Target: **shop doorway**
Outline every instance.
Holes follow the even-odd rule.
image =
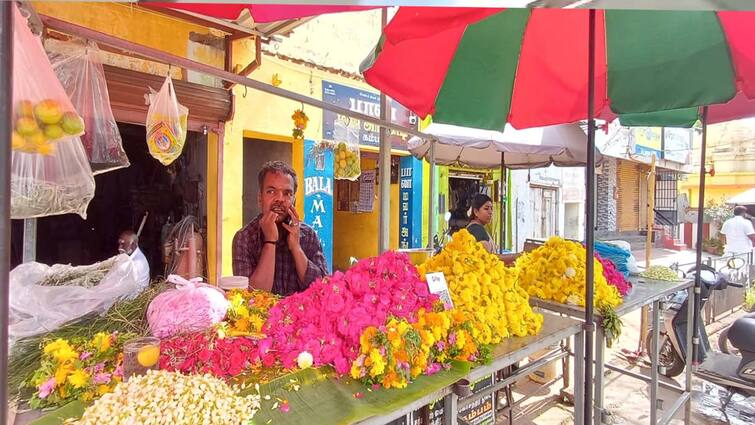
[[[583,239],[582,235],[583,225],[581,218],[583,214],[580,214],[581,207],[581,203],[574,202],[564,203],[564,236],[566,239],[579,240]]]
[[[206,137],[189,131],[182,155],[171,165],[165,167],[150,155],[147,148],[145,126],[119,124],[124,149],[130,161],[131,166],[95,176],[95,195],[88,207],[86,221],[74,214],[46,217],[37,219],[36,261],[47,264],[56,263],[78,265],[92,264],[117,254],[117,238],[120,232],[127,229],[137,231],[146,213],[148,213],[139,241],[140,248],[148,259],[152,276],[163,275],[163,240],[167,231],[166,224],[172,224],[187,215],[194,215],[202,229],[206,228]],[[12,267],[22,262],[23,235],[23,220],[13,220],[12,247]]]
[[[448,204],[448,211],[451,215],[449,222],[449,227],[451,234],[467,226],[469,222],[468,212],[470,207],[473,196],[478,193],[487,193],[487,188],[482,184],[483,176],[475,174],[454,174],[449,175],[448,184],[449,199]]]
[[[545,187],[532,187],[532,206],[533,228],[533,233],[532,237],[536,239],[547,239],[557,234],[558,224],[557,218],[558,216],[558,194],[557,189]]]
[[[243,186],[242,191],[243,225],[247,224],[259,214],[258,197],[259,190],[258,177],[259,171],[266,162],[270,161],[279,160],[292,165],[292,144],[288,143],[259,139],[249,139],[245,138],[243,148]]]

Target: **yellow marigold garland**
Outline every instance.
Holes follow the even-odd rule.
[[[529,304],[527,292],[516,283],[516,273],[512,268],[507,268],[497,256],[488,252],[467,230],[463,229],[454,234],[452,241],[447,244],[440,254],[432,257],[418,268],[423,280],[428,272],[444,272],[455,308],[473,317],[473,337],[483,345],[496,344],[510,336],[524,336],[537,334],[542,326],[543,316],[533,311]]]
[[[519,283],[532,296],[547,300],[584,306],[586,250],[581,244],[554,236],[549,239],[545,244],[529,253],[522,254],[516,261],[516,268],[519,274]],[[623,301],[616,287],[609,285],[604,276],[602,264],[595,258],[594,263],[594,282],[595,290],[594,305],[599,308],[605,306],[614,308],[620,305]]]

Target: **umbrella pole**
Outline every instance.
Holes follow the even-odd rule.
[[[8,416],[8,399],[9,315],[9,280],[10,258],[10,179],[11,153],[10,146],[12,122],[12,94],[13,44],[13,24],[14,2],[1,2],[0,7],[0,352],[0,424],[6,424]]]
[[[507,183],[505,161],[505,153],[501,152],[501,163],[500,167],[501,175],[500,205],[499,226],[499,252],[502,254],[505,248],[505,239],[506,235],[505,230],[505,224],[504,224],[507,206],[506,201]]]
[[[585,354],[584,377],[585,392],[584,397],[584,414],[583,419],[586,425],[590,425],[592,421],[593,387],[593,356],[594,310],[593,306],[594,290],[594,235],[595,181],[595,132],[594,109],[595,47],[595,10],[590,8],[589,13],[588,58],[588,120],[586,173],[585,236],[586,251],[585,300]]]
[[[428,233],[429,249],[434,249],[435,222],[437,215],[435,212],[436,207],[435,204],[436,200],[435,193],[435,173],[436,169],[435,150],[435,144],[436,142],[433,138],[430,142],[430,172],[429,181],[428,226]],[[443,242],[439,240],[439,244]]]
[[[692,357],[693,364],[697,364],[701,361],[698,350],[700,342],[699,335],[700,307],[700,296],[701,288],[700,275],[699,271],[701,266],[702,260],[703,225],[704,217],[704,199],[706,170],[705,166],[706,154],[707,130],[707,122],[708,106],[703,107],[702,122],[702,135],[700,161],[700,175],[698,197],[697,237],[696,246],[696,270],[699,272],[695,274],[694,291],[695,295],[694,300],[693,336]]]

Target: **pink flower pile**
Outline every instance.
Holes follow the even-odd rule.
[[[338,272],[315,282],[306,290],[283,299],[271,309],[264,330],[271,344],[270,348],[287,368],[295,366],[299,353],[306,351],[313,355],[313,366],[332,365],[339,374],[346,374],[359,353],[359,337],[368,326],[382,326],[390,315],[413,320],[419,308],[431,309],[437,297],[429,293],[426,283],[420,280],[418,273],[405,254],[386,252],[380,256],[360,261],[345,273]],[[260,355],[268,354],[262,348]]]
[[[628,293],[631,288],[631,283],[625,279],[624,275],[616,269],[615,265],[611,260],[602,258],[596,252],[595,256],[603,266],[603,273],[606,279],[609,284],[615,286],[621,295],[624,296]]]

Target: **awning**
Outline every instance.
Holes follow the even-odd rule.
[[[726,201],[727,204],[736,205],[755,205],[755,188],[752,188],[741,193],[731,198]]]
[[[409,140],[409,150],[417,158],[431,161],[431,145],[435,143],[435,163],[443,165],[463,165],[476,168],[496,168],[502,165],[511,169],[539,168],[554,165],[567,167],[572,166],[584,166],[586,162],[586,135],[578,124],[570,124],[520,130],[507,125],[504,133],[500,132],[433,123],[423,132],[435,136],[436,141],[432,142],[415,137]],[[596,152],[596,163],[602,159],[601,153]]]

